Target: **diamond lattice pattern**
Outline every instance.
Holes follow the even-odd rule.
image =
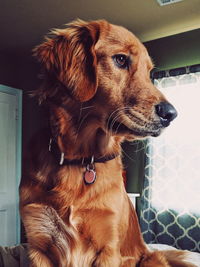
[[[179,114],[178,118],[174,122],[159,138],[150,139],[147,145],[146,150],[145,186],[142,197],[141,225],[145,241],[151,243],[162,243],[172,245],[181,249],[188,249],[192,251],[200,251],[200,121],[199,117],[200,111],[199,107],[200,91],[200,73],[190,74],[174,77],[165,78],[155,81],[158,88],[160,88],[177,109]]]

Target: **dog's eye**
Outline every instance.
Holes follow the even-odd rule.
[[[116,54],[118,55],[114,55],[113,58],[114,61],[117,66],[117,67],[125,69],[129,69],[128,68],[130,64],[130,60],[129,57],[123,54]]]

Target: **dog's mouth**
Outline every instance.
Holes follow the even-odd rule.
[[[113,134],[132,135],[135,137],[146,137],[151,136],[156,137],[160,135],[162,131],[163,127],[159,124],[159,127],[157,123],[151,125],[151,127],[149,124],[149,127],[129,127],[123,123],[118,121],[115,121],[112,125],[110,124],[108,125],[110,132],[111,130]]]
[[[128,116],[124,114],[122,116],[118,116],[118,118],[109,119],[107,122],[107,127],[110,132],[114,135],[121,135],[136,138],[144,138],[149,136],[156,137],[160,135],[163,129],[169,125],[165,125],[156,117],[148,120],[139,118],[134,116]]]

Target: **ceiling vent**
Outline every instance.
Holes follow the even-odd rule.
[[[160,6],[162,6],[175,3],[177,2],[184,1],[182,0],[157,0],[157,2],[158,2]]]

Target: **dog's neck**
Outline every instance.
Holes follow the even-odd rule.
[[[50,118],[50,122],[52,137],[56,142],[58,146],[61,153],[63,153],[64,157],[70,160],[81,158],[89,158],[93,156],[96,158],[107,157],[114,155],[119,155],[121,150],[121,146],[122,138],[117,136],[113,136],[104,131],[103,126],[102,119],[96,116],[91,113],[87,113],[81,110],[80,106],[77,105],[75,109],[71,110],[68,108],[56,106],[54,104],[51,114]]]
[[[82,134],[78,134],[76,138],[70,138],[69,132],[66,132],[66,134],[57,138],[57,143],[60,150],[64,155],[65,158],[73,160],[73,159],[82,158],[89,158],[93,157],[97,158],[108,157],[111,155],[119,155],[121,150],[121,145],[120,147],[121,142],[120,138],[110,136],[110,137],[106,136],[102,131],[101,129],[94,129],[93,133],[86,127],[82,130]]]

